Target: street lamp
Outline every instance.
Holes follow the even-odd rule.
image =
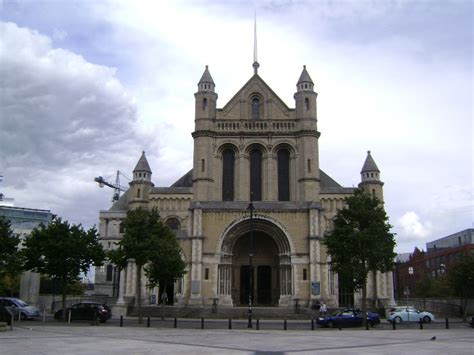
[[[252,263],[253,251],[253,213],[254,209],[253,202],[253,194],[251,191],[250,198],[250,202],[247,209],[250,211],[250,225],[249,248],[249,283],[248,306],[248,328],[252,328],[252,305],[253,283],[253,267]]]
[[[407,283],[406,294],[406,299],[407,309],[408,307],[408,298],[410,291],[409,285],[410,283],[411,278],[412,280],[412,276],[414,273],[414,269],[411,265],[409,268],[408,266],[408,270],[409,278]],[[412,287],[414,290],[414,285]]]

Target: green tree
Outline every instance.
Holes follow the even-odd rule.
[[[339,210],[334,220],[334,228],[325,238],[324,242],[331,257],[331,268],[348,281],[346,287],[352,292],[362,290],[362,310],[364,315],[366,311],[366,305],[367,291],[366,286],[368,273],[377,271],[386,272],[392,270],[395,255],[394,250],[395,245],[394,234],[390,232],[391,226],[388,222],[388,217],[379,200],[360,189],[356,189],[353,195],[345,199],[346,208]]]
[[[467,313],[467,307],[469,299],[474,298],[474,256],[464,256],[462,259],[448,270],[448,281],[452,288],[456,296],[460,297],[462,301],[463,315],[463,320],[466,320]]]
[[[62,292],[62,309],[66,309],[66,296],[69,288],[76,283],[79,277],[80,273],[87,273],[91,265],[101,266],[105,258],[105,253],[101,245],[98,240],[98,235],[97,230],[93,227],[86,231],[79,225],[71,225],[66,221],[63,222],[60,217],[54,217],[51,223],[46,226],[42,224],[37,228],[25,239],[23,252],[25,257],[25,268],[39,273],[52,279],[56,279]]]
[[[117,244],[118,248],[109,252],[108,258],[121,269],[125,268],[130,260],[136,264],[136,293],[139,325],[143,323],[142,308],[142,294],[141,290],[142,286],[141,279],[143,267],[151,260],[156,250],[158,240],[162,227],[159,214],[156,209],[148,210],[141,208],[128,211],[125,220],[123,221],[124,233],[123,237]]]
[[[182,277],[185,273],[185,269],[186,265],[181,256],[181,249],[174,234],[163,222],[160,227],[160,232],[155,251],[152,255],[149,263],[145,268],[145,272],[148,279],[148,286],[151,287],[159,286],[163,293],[167,291],[167,286],[173,284],[175,280]]]
[[[0,294],[8,294],[12,296],[15,293],[19,291],[20,277],[21,273],[23,270],[23,260],[20,251],[20,237],[14,233],[11,227],[11,222],[3,217],[0,217]]]

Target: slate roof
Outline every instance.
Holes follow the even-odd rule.
[[[306,65],[304,65],[303,68],[303,70],[297,83],[297,85],[304,82],[308,82],[312,84],[314,84],[309,74],[306,69]]]
[[[171,187],[192,187],[192,181],[193,169],[191,169],[184,175],[172,184]]]
[[[205,70],[198,84],[203,83],[210,83],[215,85],[213,80],[208,69],[208,67],[206,64]]]
[[[143,151],[142,150],[142,154],[136,166],[133,171],[134,172],[147,172],[151,173],[151,170],[149,165],[145,156],[145,152]]]
[[[128,210],[128,195],[130,191],[131,190],[127,190],[121,195],[118,201],[114,202],[109,211],[124,211]]]
[[[361,173],[368,172],[380,172],[376,164],[371,155],[371,153],[369,150],[367,153],[367,157],[361,171]]]

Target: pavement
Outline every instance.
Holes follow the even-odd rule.
[[[287,330],[225,329],[176,329],[157,325],[147,328],[146,324],[120,327],[114,324],[104,325],[92,325],[86,322],[79,322],[71,325],[36,321],[29,321],[15,324],[12,330],[0,333],[0,354],[14,355],[19,354],[79,354],[83,355],[98,354],[130,355],[155,354],[296,354],[411,354],[474,354],[474,329],[466,325],[452,329],[434,328],[426,329],[409,328],[393,330],[385,328],[375,328],[368,331],[362,328],[346,329]]]

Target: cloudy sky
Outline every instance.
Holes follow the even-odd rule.
[[[168,186],[192,167],[194,93],[205,66],[209,65],[219,95],[218,107],[222,107],[252,75],[253,47],[253,15],[257,11],[259,74],[289,106],[293,107],[297,80],[305,63],[314,82],[318,97],[321,168],[344,186],[357,186],[367,150],[371,150],[385,183],[386,208],[397,236],[397,252],[410,252],[416,246],[424,249],[426,242],[473,226],[473,187],[472,62],[473,6],[470,0],[379,1],[373,0],[251,1],[119,1],[2,0],[0,6],[0,172],[3,176],[0,191],[15,199],[15,206],[48,209],[73,223],[81,223],[87,227],[98,224],[98,211],[110,207],[112,190],[98,188],[92,179],[100,175],[112,181],[117,170],[129,176],[142,150],[146,151],[156,186]]]

